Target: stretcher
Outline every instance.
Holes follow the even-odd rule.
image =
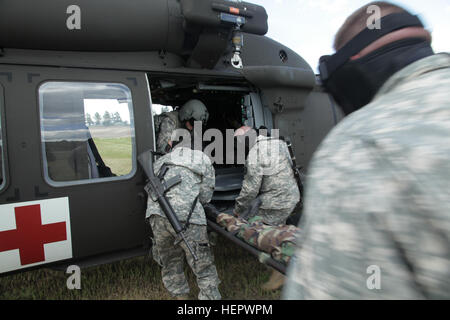
[[[258,261],[271,267],[283,274],[286,274],[286,270],[287,266],[283,263],[272,258],[269,253],[264,252],[253,246],[249,244],[237,236],[237,232],[230,232],[225,228],[217,223],[215,219],[220,213],[215,206],[209,204],[204,207],[206,215],[208,227],[213,231],[225,237],[226,239],[231,241],[235,244],[242,248],[256,257]]]

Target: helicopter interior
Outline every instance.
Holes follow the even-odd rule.
[[[217,206],[221,204],[226,208],[232,206],[241,188],[244,174],[244,165],[237,160],[235,143],[231,156],[225,139],[233,139],[233,134],[230,138],[230,129],[234,131],[244,125],[254,126],[254,118],[252,105],[250,97],[252,90],[251,86],[247,83],[216,81],[205,81],[193,79],[158,79],[151,78],[152,105],[164,106],[160,110],[167,111],[180,108],[186,102],[191,99],[197,99],[203,102],[209,111],[209,119],[207,124],[203,129],[203,135],[210,129],[218,129],[223,137],[222,150],[211,149],[207,146],[215,142],[215,136],[210,139],[203,136],[203,150],[208,154],[207,150],[211,152],[216,174],[216,187],[213,200]]]

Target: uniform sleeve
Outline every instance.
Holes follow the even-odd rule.
[[[384,147],[377,146],[377,142],[349,138],[345,141],[335,141],[322,148],[313,159],[307,180],[304,213],[299,225],[300,232],[297,238],[297,249],[288,269],[288,280],[283,293],[284,299],[403,299],[442,298],[449,289],[448,281],[449,271],[445,266],[449,261],[444,252],[448,247],[439,235],[439,223],[433,223],[432,216],[423,205],[425,199],[422,193],[423,182],[417,181],[417,175],[406,168],[410,160],[404,150],[394,156]]]
[[[215,172],[213,166],[210,161],[206,161],[206,169],[203,177],[202,178],[201,186],[200,187],[199,200],[201,204],[205,204],[210,202],[212,198],[215,187]]]
[[[160,130],[160,131],[157,138],[157,152],[166,153],[166,149],[169,141],[171,140],[171,136],[174,130],[176,130],[176,124],[173,120],[166,116],[164,116],[161,121]]]
[[[247,171],[244,178],[241,191],[238,197],[236,198],[235,213],[239,215],[245,212],[249,207],[251,203],[258,195],[261,187],[263,176],[260,170],[254,167],[250,167],[247,162],[246,168]]]
[[[371,186],[383,184],[383,181],[373,181],[374,176],[369,173],[374,162],[358,142],[345,141],[341,144],[323,144],[314,156],[309,169],[306,185],[303,214],[299,224],[300,232],[297,237],[297,249],[295,255],[291,260],[288,271],[288,280],[283,291],[283,298],[296,300],[305,299],[347,299],[362,299],[367,298],[363,293],[370,293],[365,283],[367,263],[365,252],[369,245],[370,240],[376,240],[369,233],[363,234],[368,231],[364,215],[373,210],[377,210],[369,200],[371,196],[375,197],[374,190],[369,190]]]

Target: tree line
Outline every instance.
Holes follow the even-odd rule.
[[[86,125],[89,126],[99,125],[108,126],[120,124],[124,124],[127,125],[129,121],[123,121],[119,113],[118,112],[112,113],[105,111],[105,112],[102,117],[97,111],[92,118],[90,113],[86,113],[85,117]]]

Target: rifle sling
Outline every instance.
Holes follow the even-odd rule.
[[[194,200],[189,213],[185,224],[182,230],[186,230],[189,226],[191,217],[198,201],[199,195],[194,199]],[[172,178],[167,181],[167,189],[165,190],[168,190],[175,185],[181,182],[181,179],[177,176]],[[161,180],[163,179],[169,168],[170,167],[165,164],[163,164],[158,174],[158,178]],[[174,183],[170,183],[171,180],[174,180]]]
[[[184,230],[185,230],[189,227],[190,221],[190,219],[192,215],[198,201],[199,195],[195,198],[190,211],[186,221],[186,223],[183,229]]]

